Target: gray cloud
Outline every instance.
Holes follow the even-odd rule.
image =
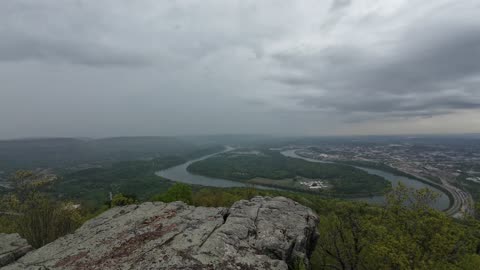
[[[353,0],[334,0],[331,5],[331,10],[336,10],[344,8],[350,5],[352,1]]]
[[[446,24],[442,22],[435,23],[420,21],[412,24],[390,48],[374,47],[336,46],[301,54],[287,51],[275,55],[275,59],[289,70],[295,70],[294,75],[290,72],[276,74],[269,78],[295,88],[306,87],[319,90],[317,94],[291,95],[306,107],[323,109],[346,114],[358,112],[370,113],[372,117],[399,116],[430,116],[458,110],[480,109],[480,62],[478,58],[480,54],[480,24]],[[379,53],[382,49],[387,52]]]
[[[84,42],[74,42],[66,40],[47,40],[35,39],[27,37],[7,37],[4,35],[0,37],[0,61],[21,61],[32,60],[56,62],[64,62],[83,65],[94,66],[140,66],[152,64],[148,58],[142,54],[125,51],[121,51],[115,48],[110,48],[106,46],[100,46],[99,44]]]
[[[0,4],[0,82],[0,137],[160,135],[222,133],[337,134],[384,132],[398,131],[412,133],[434,127],[438,131],[449,131],[444,122],[456,123],[459,131],[479,131],[480,99],[480,46],[480,2],[473,0],[377,0],[361,1],[337,0],[327,1],[307,0],[303,1],[253,0],[231,1],[208,0],[172,1],[144,0],[108,0],[100,1],[78,0],[2,0]]]
[[[281,34],[285,26],[275,26],[276,15],[272,14],[263,14],[263,9],[258,9],[256,4],[248,3],[236,5],[225,3],[216,3],[215,8],[211,8],[214,0],[209,6],[207,2],[178,3],[174,1],[162,2],[147,0],[133,2],[124,0],[95,2],[80,0],[67,0],[60,2],[53,0],[46,0],[39,2],[28,0],[11,1],[0,1],[0,14],[2,22],[0,26],[0,61],[23,61],[28,60],[58,62],[95,66],[140,66],[154,63],[170,67],[187,65],[191,62],[232,47],[247,47],[259,57],[263,55],[262,41]],[[232,15],[241,17],[243,22],[236,21]],[[254,27],[260,22],[263,27]],[[289,8],[279,5],[280,9]]]
[[[50,0],[40,2],[25,0],[17,1],[1,1],[0,6],[0,13],[2,25],[0,27],[0,61],[31,61],[63,62],[74,64],[93,66],[140,66],[149,64],[149,59],[142,51],[130,48],[120,40],[116,40],[111,33],[112,29],[108,22],[102,20],[101,13],[107,6],[98,6],[98,9],[89,5],[84,1],[75,1],[67,0],[60,3]]]

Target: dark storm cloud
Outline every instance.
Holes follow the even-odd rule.
[[[288,52],[279,53],[275,57],[279,62],[295,72],[277,73],[272,79],[296,88],[301,87],[317,88],[318,94],[299,95],[293,94],[294,98],[307,107],[323,109],[347,114],[356,112],[371,113],[373,117],[383,117],[387,115],[402,116],[419,116],[443,114],[449,111],[480,108],[480,60],[480,25],[451,25],[442,23],[433,25],[424,24],[414,25],[392,46],[386,48],[369,47],[336,46],[308,53]]]

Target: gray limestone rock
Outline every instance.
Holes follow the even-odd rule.
[[[32,247],[28,244],[26,240],[22,238],[17,234],[8,234],[0,233],[0,267],[9,264],[13,262],[17,259],[23,256],[28,252],[32,250]]]
[[[249,201],[245,200],[236,202],[231,208],[210,208],[189,206],[181,202],[176,202],[167,204],[158,202],[114,208],[87,222],[73,234],[64,237],[28,254],[4,269],[69,269],[73,270],[92,269],[239,269],[288,269],[288,266],[301,261],[309,269],[309,257],[314,248],[317,237],[316,227],[319,219],[310,209],[286,198],[255,197]]]

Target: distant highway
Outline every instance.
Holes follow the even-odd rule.
[[[445,177],[439,177],[442,183],[441,185],[417,174],[409,171],[407,171],[401,168],[392,166],[396,169],[402,171],[418,178],[428,183],[433,186],[437,187],[439,186],[449,193],[453,199],[453,202],[450,208],[449,208],[444,212],[448,215],[457,218],[461,218],[466,215],[474,215],[473,205],[474,205],[472,196],[468,193],[450,184]]]
[[[439,176],[441,184],[433,181],[404,168],[397,166],[393,164],[387,164],[391,167],[408,174],[413,176],[434,187],[439,188],[449,194],[449,198],[453,201],[448,209],[444,211],[447,215],[457,218],[461,218],[465,216],[474,215],[474,202],[472,197],[469,193],[462,190],[450,184],[450,183],[445,176]]]
[[[460,218],[466,215],[470,215],[470,216],[474,215],[474,210],[473,205],[474,205],[472,196],[468,193],[456,187],[451,185],[444,177],[440,177],[443,186],[451,192],[455,199],[456,203],[454,204],[455,208],[453,207],[446,211],[447,214],[456,217]]]

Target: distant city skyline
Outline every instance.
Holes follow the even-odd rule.
[[[264,134],[298,136],[480,133],[480,2],[473,0],[398,0],[266,1],[250,0],[244,1],[194,0],[190,1],[118,0],[114,1],[54,0],[4,0],[0,5],[0,139],[45,137],[167,136],[225,134]]]

